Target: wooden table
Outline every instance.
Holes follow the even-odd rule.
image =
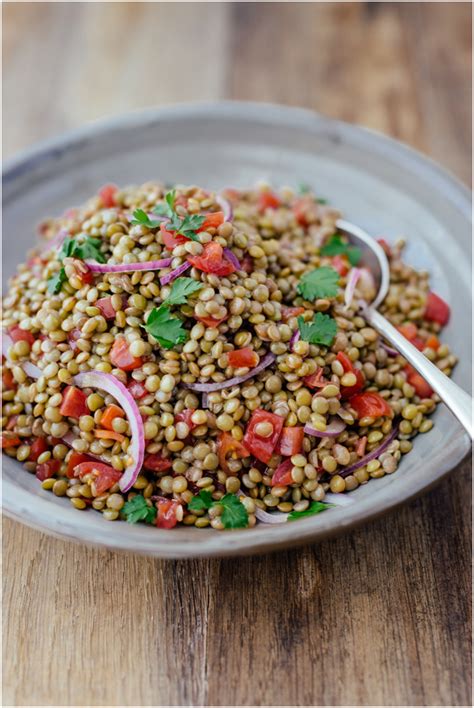
[[[4,705],[345,705],[458,705],[470,703],[470,507],[469,464],[464,462],[439,488],[386,518],[336,540],[278,555],[237,560],[176,562],[153,560],[90,549],[59,541],[7,520],[4,524]],[[440,160],[467,182],[470,175],[470,5],[461,3],[167,4],[5,3],[4,8],[4,104],[5,154],[10,154],[34,141],[98,117],[138,107],[195,99],[234,98],[273,101],[310,107],[332,116],[364,124],[398,137]]]

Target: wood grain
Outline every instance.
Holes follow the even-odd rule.
[[[4,608],[3,705],[468,705],[470,701],[470,562],[471,534],[469,465],[466,461],[439,488],[390,516],[340,538],[316,546],[270,556],[222,561],[163,562],[81,547],[53,539],[7,520],[3,525]],[[4,153],[8,155],[40,139],[101,116],[143,106],[198,99],[231,98],[274,101],[307,107],[389,133],[434,156],[467,182],[470,178],[470,5],[462,3],[4,3]]]

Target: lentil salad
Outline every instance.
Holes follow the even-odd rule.
[[[42,245],[19,270],[4,301],[4,334],[2,448],[58,496],[66,496],[79,511],[92,507],[109,520],[141,521],[169,529],[179,523],[217,529],[253,526],[256,522],[279,523],[326,510],[346,493],[371,479],[394,473],[402,455],[410,451],[414,435],[431,430],[429,415],[439,401],[426,382],[394,351],[384,343],[358,312],[356,302],[375,293],[370,273],[357,265],[360,255],[337,231],[338,211],[305,189],[273,191],[267,187],[213,194],[196,187],[167,189],[149,182],[138,188],[105,187],[85,205],[41,225]],[[449,307],[429,289],[428,274],[416,272],[401,261],[402,241],[392,247],[382,241],[390,261],[391,285],[381,311],[447,375],[457,360],[437,337],[449,317]]]

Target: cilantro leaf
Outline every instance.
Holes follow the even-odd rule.
[[[204,511],[209,509],[213,506],[214,502],[211,492],[205,490],[201,490],[198,496],[193,497],[188,504],[188,509],[191,511]]]
[[[126,502],[122,510],[123,513],[128,523],[136,523],[139,521],[144,521],[147,523],[154,523],[156,517],[157,511],[154,506],[148,506],[145,499],[142,495],[137,495],[130,500]]]
[[[337,332],[337,323],[331,316],[317,312],[312,322],[306,323],[302,316],[298,317],[298,325],[302,339],[312,344],[320,344],[326,346],[331,345]]]
[[[73,248],[71,255],[82,260],[91,259],[96,261],[99,263],[105,263],[106,259],[100,249],[101,244],[101,240],[93,237],[86,237],[83,242],[79,243],[75,242]]]
[[[248,526],[248,512],[238,497],[233,494],[226,494],[217,503],[223,506],[223,510],[221,517],[223,524],[225,528],[244,528]]]
[[[346,255],[353,266],[357,265],[362,255],[360,247],[352,246],[344,242],[340,234],[334,234],[321,249],[320,254],[324,256]]]
[[[179,305],[187,302],[187,298],[195,292],[203,287],[203,283],[197,281],[192,278],[186,277],[178,277],[173,283],[170,295],[169,295],[164,304],[169,305]]]
[[[48,291],[52,294],[58,294],[60,291],[64,282],[68,279],[66,275],[65,270],[62,266],[59,271],[48,279],[47,283]]]
[[[325,503],[317,501],[313,501],[307,509],[303,511],[293,511],[289,513],[287,521],[291,521],[296,520],[304,517],[313,515],[324,511],[330,508],[336,506],[333,504]]]
[[[335,297],[338,291],[338,284],[340,277],[336,270],[330,267],[320,267],[303,275],[297,287],[298,292],[307,300],[313,301],[318,298]]]
[[[182,320],[171,315],[169,308],[165,305],[161,305],[159,308],[155,308],[151,311],[144,328],[156,339],[163,348],[167,349],[171,349],[176,345],[184,342],[187,338],[187,333],[183,326]]]
[[[131,225],[141,225],[145,226],[150,229],[156,228],[161,225],[161,221],[157,221],[151,220],[144,210],[140,209],[136,209],[133,213],[133,217],[131,221]]]

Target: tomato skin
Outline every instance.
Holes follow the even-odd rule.
[[[254,368],[258,364],[259,360],[257,353],[248,347],[244,347],[244,348],[228,352],[227,357],[229,365],[234,368],[239,368],[243,367]]]
[[[283,427],[281,435],[277,447],[277,453],[284,456],[291,456],[301,452],[304,435],[304,430],[302,426],[295,426],[293,427]]]
[[[291,471],[293,466],[291,459],[287,459],[278,466],[273,475],[271,479],[271,487],[280,486],[287,486],[295,483],[291,475]]]
[[[268,208],[272,209],[276,209],[280,206],[281,202],[280,198],[274,193],[270,191],[262,191],[259,195],[257,201],[257,207],[260,213],[264,213]]]
[[[304,227],[308,226],[308,213],[315,210],[315,204],[312,197],[304,196],[295,200],[292,206],[292,211],[298,224]]]
[[[397,328],[400,333],[411,342],[416,336],[417,338],[418,330],[417,326],[413,323],[407,323],[402,325]]]
[[[221,210],[213,213],[207,214],[205,219],[201,227],[196,231],[198,232],[205,231],[211,228],[217,229],[224,221],[224,214]]]
[[[323,378],[323,368],[319,367],[314,373],[304,377],[303,379],[306,386],[310,388],[322,388],[329,382]]]
[[[440,346],[440,342],[436,335],[429,335],[425,343],[425,347],[430,348],[436,351]]]
[[[104,207],[109,208],[116,206],[115,195],[118,191],[118,187],[113,184],[106,184],[100,189],[98,193]]]
[[[82,477],[87,474],[92,473],[95,477],[93,484],[95,488],[95,496],[100,495],[109,489],[120,480],[122,473],[116,470],[112,467],[106,464],[94,461],[86,461],[78,464],[74,469],[74,477]]]
[[[381,397],[378,393],[367,391],[363,393],[357,393],[349,398],[349,405],[356,411],[358,418],[369,417],[377,418],[384,416],[392,416],[392,410],[386,400]]]
[[[38,480],[43,481],[50,478],[59,472],[61,465],[61,461],[56,459],[51,459],[37,466],[36,471],[36,476]]]
[[[84,454],[79,453],[73,450],[70,455],[67,461],[66,476],[71,479],[75,477],[74,471],[77,466],[85,462],[90,462],[92,461],[90,457]]]
[[[11,447],[15,447],[21,444],[21,440],[18,436],[11,433],[8,434],[3,432],[0,436],[0,445],[2,449]]]
[[[97,306],[101,311],[102,316],[106,319],[114,319],[116,315],[116,311],[112,304],[112,296],[101,298],[95,302],[95,306]],[[125,296],[122,299],[122,306],[125,307],[127,302]]]
[[[340,276],[344,276],[348,274],[349,270],[349,262],[346,256],[339,254],[331,258],[331,264],[334,269],[338,272]]]
[[[134,357],[130,352],[129,345],[124,337],[120,337],[115,340],[110,353],[110,360],[114,366],[125,371],[131,371],[142,366],[143,361],[143,357]]]
[[[177,512],[181,505],[176,501],[163,498],[159,498],[157,502],[157,507],[156,526],[159,528],[170,529],[177,525]]]
[[[220,466],[223,471],[230,473],[230,470],[228,466],[227,459],[228,453],[233,453],[237,457],[242,459],[249,456],[250,454],[246,447],[238,441],[228,432],[222,432],[219,437],[218,442],[217,450]]]
[[[226,276],[234,273],[237,269],[235,265],[226,259],[221,245],[217,242],[211,241],[204,246],[204,250],[200,256],[188,256],[187,260],[195,267],[204,272],[222,276]]]
[[[217,328],[220,324],[228,319],[228,316],[218,319],[210,317],[200,317],[196,316],[195,319],[202,323],[206,325],[206,327],[213,328]]]
[[[356,382],[352,387],[344,386],[340,387],[341,398],[344,400],[348,398],[362,390],[365,383],[365,379],[363,373],[355,367],[349,357],[343,352],[338,352],[336,358],[342,365],[345,373],[353,373],[356,377]]]
[[[128,383],[127,387],[130,393],[135,400],[139,400],[144,397],[149,393],[142,382],[139,382],[133,379]]]
[[[8,329],[8,333],[10,337],[13,341],[15,343],[19,341],[26,341],[31,347],[34,343],[35,339],[34,335],[30,332],[21,328],[17,325],[14,325]]]
[[[302,315],[305,311],[305,307],[298,307],[282,306],[281,310],[283,322],[287,322],[290,318],[295,317]]]
[[[49,449],[48,443],[45,438],[36,438],[30,446],[30,453],[28,459],[29,461],[36,462],[38,458],[41,454]]]
[[[245,447],[258,459],[268,464],[275,449],[283,427],[283,418],[273,413],[260,409],[256,409],[249,420],[243,440]],[[255,433],[255,427],[262,422],[270,422],[273,426],[273,431],[272,435],[266,438],[260,436]]]
[[[92,284],[94,281],[94,273],[90,270],[85,271],[87,272],[81,272],[77,274],[79,278],[83,284]]]
[[[420,398],[430,398],[433,394],[433,390],[428,383],[411,365],[407,364],[404,369],[407,376],[407,381],[415,390],[417,394]]]
[[[113,420],[116,418],[125,418],[125,413],[120,407],[115,404],[109,404],[105,409],[103,413],[101,418],[100,425],[104,428],[108,430],[113,431]]]
[[[63,392],[63,399],[60,408],[61,415],[68,417],[78,418],[83,415],[89,415],[90,412],[86,402],[87,398],[82,390],[74,386],[67,386]]]
[[[160,229],[161,234],[164,244],[168,250],[173,250],[176,246],[184,243],[188,240],[184,236],[180,234],[176,235],[174,231],[167,231],[165,222],[161,222]]]
[[[186,409],[181,412],[175,415],[175,423],[180,422],[185,422],[191,431],[197,425],[192,422],[191,418],[194,412],[194,409]]]
[[[447,324],[450,318],[450,308],[444,300],[433,292],[431,290],[428,294],[424,315],[425,319],[435,322],[443,326]]]
[[[2,383],[4,389],[11,390],[16,388],[16,383],[12,372],[9,368],[8,370],[3,364],[2,369]]]
[[[143,467],[148,470],[155,472],[162,472],[167,470],[172,467],[172,463],[170,459],[161,457],[159,454],[151,454],[146,456],[144,460]]]

